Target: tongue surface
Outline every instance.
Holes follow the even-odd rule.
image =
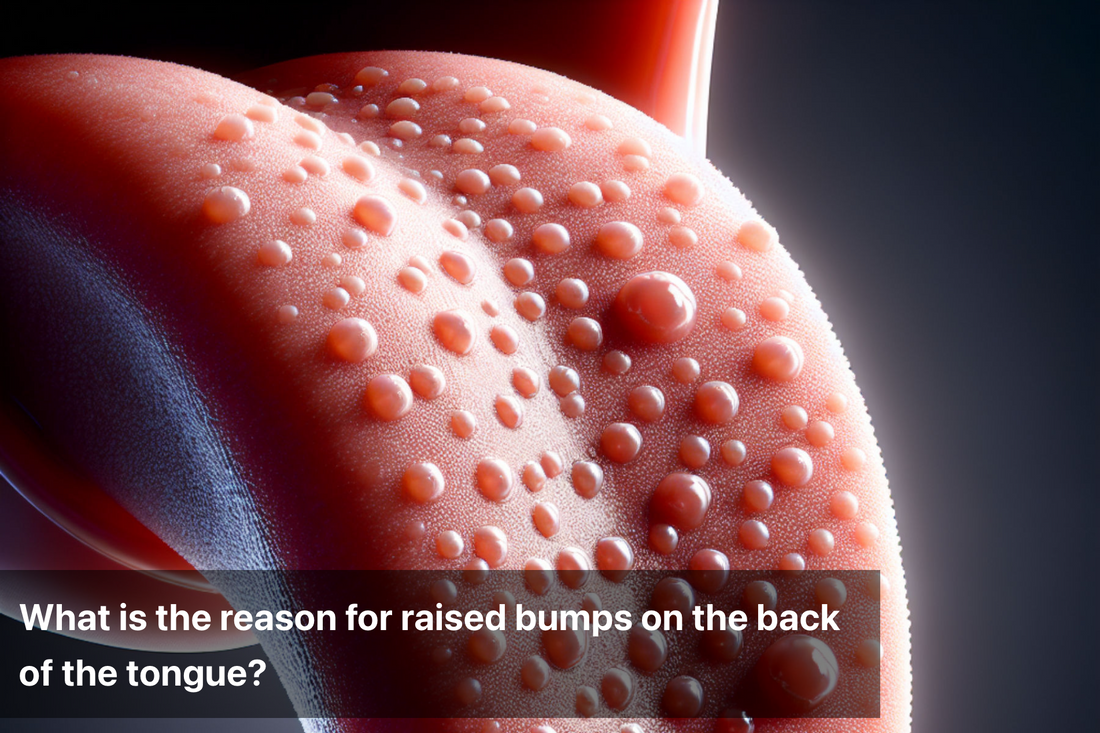
[[[881,569],[890,588],[882,597],[882,719],[757,722],[766,730],[904,730],[909,718],[908,628],[898,541],[885,474],[862,398],[821,307],[775,234],[731,183],[666,128],[606,95],[552,74],[500,61],[441,54],[392,52],[315,57],[261,69],[236,83],[190,68],[130,59],[68,56],[7,60],[0,67],[5,244],[5,309],[24,311],[7,326],[26,353],[14,367],[24,403],[110,495],[197,567],[393,568],[571,566],[683,568],[727,561],[734,569]],[[95,361],[113,299],[95,300],[96,289],[113,292],[133,313],[133,349],[171,355]],[[183,427],[145,430],[151,415],[189,415]],[[66,276],[92,285],[65,287]],[[841,673],[860,662],[841,658]]]

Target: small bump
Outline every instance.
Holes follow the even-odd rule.
[[[593,351],[599,348],[603,341],[602,328],[598,322],[590,318],[584,317],[573,318],[567,328],[566,337],[570,344],[583,351]]]
[[[531,558],[525,563],[524,570],[524,578],[527,586],[535,595],[544,595],[549,589],[553,581],[553,569],[549,562],[541,558]]]
[[[322,298],[322,304],[327,308],[334,311],[339,311],[346,307],[350,301],[350,295],[343,287],[334,287],[325,292]]]
[[[491,568],[499,567],[503,563],[508,550],[508,544],[506,535],[500,528],[493,526],[483,526],[476,531],[474,537],[474,550],[476,555],[487,562]]]
[[[604,480],[604,474],[602,469],[598,464],[588,461],[577,461],[572,468],[571,477],[574,490],[581,498],[592,499],[597,495],[602,487]]]
[[[827,605],[831,609],[841,608],[845,604],[847,597],[847,590],[843,582],[835,578],[824,578],[815,583],[814,593],[816,600],[820,603]]]
[[[514,477],[511,468],[502,460],[495,458],[485,458],[479,462],[476,471],[477,484],[482,495],[493,502],[504,502],[510,495],[514,485]]]
[[[292,305],[283,305],[278,308],[276,312],[276,318],[280,323],[287,324],[294,322],[300,313],[297,307]]]
[[[883,648],[880,642],[875,639],[864,639],[858,646],[855,653],[855,659],[859,665],[868,668],[875,668],[880,666],[883,655]]]
[[[357,115],[361,119],[367,120],[376,118],[380,115],[380,110],[377,104],[370,103],[372,104],[367,104],[361,107]],[[371,153],[376,155],[379,153]]]
[[[687,357],[682,357],[675,360],[672,366],[672,376],[679,382],[683,384],[691,383],[697,380],[700,375],[700,366],[697,360]]]
[[[678,530],[670,525],[666,524],[655,524],[650,527],[648,536],[649,542],[651,547],[660,554],[667,555],[672,554],[678,546],[679,538]]]
[[[532,509],[532,518],[536,528],[544,538],[549,538],[557,534],[560,529],[560,513],[557,507],[553,503],[547,502],[537,502]]]
[[[541,384],[541,380],[537,373],[530,369],[525,367],[518,367],[513,369],[512,378],[514,388],[524,397],[529,399],[535,396],[539,391]]]
[[[550,683],[550,668],[546,661],[539,656],[535,655],[531,655],[522,664],[520,673],[523,686],[534,691],[541,691]]]
[[[486,193],[491,188],[491,182],[488,175],[485,172],[478,169],[465,169],[456,176],[455,184],[455,188],[464,194],[477,195]]]
[[[426,202],[427,198],[427,191],[424,185],[418,181],[410,178],[402,178],[398,184],[398,190],[415,203],[422,204]]]
[[[462,138],[454,141],[452,149],[455,153],[468,155],[484,153],[484,146],[478,141],[468,138]],[[490,181],[492,184],[492,177],[490,174]]]
[[[767,482],[759,480],[754,480],[746,483],[742,491],[742,501],[747,510],[753,512],[763,512],[770,508],[774,499],[774,493],[772,488]]]
[[[609,373],[616,376],[621,376],[626,374],[630,371],[632,363],[630,356],[619,350],[612,350],[605,354],[602,360],[602,368]]]
[[[514,302],[517,312],[527,320],[533,322],[542,318],[546,311],[546,307],[544,299],[536,293],[527,291],[519,294],[516,298]]]
[[[800,430],[806,427],[808,420],[808,415],[805,409],[796,405],[791,405],[784,407],[781,411],[781,419],[783,423],[788,429],[795,430]]]
[[[333,325],[328,334],[326,342],[330,354],[337,359],[352,363],[360,363],[375,353],[378,346],[378,339],[377,334],[373,326],[365,320],[360,318],[346,318]]]
[[[612,129],[613,124],[609,118],[600,114],[595,114],[587,117],[584,123],[585,127],[592,131],[598,132]]]
[[[444,492],[444,478],[438,467],[434,464],[429,462],[411,464],[405,471],[402,481],[405,493],[411,500],[419,504],[424,504],[438,500]]]
[[[589,289],[586,283],[582,280],[574,278],[567,278],[560,281],[556,287],[555,294],[559,302],[566,307],[575,310],[582,308],[587,304],[589,297]]]
[[[514,185],[520,182],[521,178],[520,172],[514,165],[504,164],[500,164],[490,168],[488,172],[491,182],[495,186],[501,186]]]
[[[596,567],[603,575],[613,582],[621,582],[634,564],[634,553],[628,541],[620,537],[605,537],[597,542],[595,553]]]
[[[804,360],[802,348],[798,343],[787,337],[779,336],[769,338],[761,342],[755,347],[752,364],[753,368],[760,376],[777,381],[789,381],[797,377],[802,371]]]
[[[841,392],[833,392],[826,398],[826,408],[830,413],[837,414],[841,414],[846,411],[848,404],[847,398]]]
[[[446,219],[441,226],[446,232],[460,241],[466,240],[468,236],[468,228],[460,221],[456,219]]]
[[[526,119],[518,118],[509,123],[508,132],[514,135],[530,135],[536,131],[537,127],[534,122]]]
[[[240,189],[229,186],[224,186],[212,190],[206,194],[202,207],[203,215],[211,222],[217,224],[225,224],[241,218],[249,213],[251,205],[248,195]]]
[[[524,416],[524,410],[523,406],[515,397],[508,395],[498,395],[495,400],[494,404],[498,418],[502,424],[511,429],[518,429],[522,424]]]
[[[662,706],[671,718],[690,718],[698,716],[702,709],[704,698],[703,688],[700,682],[692,677],[684,675],[673,678],[667,684],[662,699]]]
[[[757,550],[766,548],[768,546],[770,535],[768,528],[764,523],[757,520],[747,520],[740,525],[739,532],[739,537],[743,545],[750,550]]]
[[[459,122],[458,127],[461,133],[469,135],[479,133],[485,130],[487,125],[483,120],[473,117],[463,119]]]
[[[694,554],[689,563],[689,580],[694,587],[704,593],[717,593],[728,583],[730,571],[730,563],[728,557],[723,553],[714,549],[703,549]]]
[[[835,431],[833,427],[829,422],[823,421],[816,421],[809,424],[806,430],[806,436],[809,443],[816,447],[823,447],[829,444],[835,438]]]
[[[506,639],[502,631],[482,628],[471,634],[468,643],[468,650],[471,657],[476,663],[489,664],[499,661],[505,654],[507,647]]]
[[[843,520],[850,520],[858,516],[859,508],[859,502],[857,497],[853,493],[846,491],[840,491],[833,494],[830,499],[830,509],[834,516]]]
[[[464,542],[461,536],[456,532],[452,530],[448,530],[437,535],[435,542],[437,551],[440,556],[446,559],[456,559],[464,552]]]
[[[306,130],[301,130],[293,138],[294,143],[301,147],[313,150],[319,150],[322,146],[322,138],[316,133]]]
[[[433,320],[433,331],[436,337],[443,346],[454,353],[461,355],[469,354],[473,349],[476,342],[477,335],[472,318],[463,310],[450,310],[438,313]]]
[[[269,240],[259,247],[257,258],[258,262],[262,265],[269,267],[281,267],[290,263],[293,257],[291,249],[286,242],[279,240]]]
[[[532,234],[532,240],[535,246],[539,251],[549,254],[557,254],[570,247],[570,236],[567,230],[562,225],[554,223],[547,223],[536,228]]]
[[[627,651],[629,659],[634,666],[647,673],[656,672],[667,661],[668,651],[667,641],[660,630],[648,630],[639,625],[633,627],[628,634]]]
[[[442,395],[446,387],[446,380],[442,370],[430,365],[417,365],[410,370],[410,385],[414,392],[423,399],[432,400]]]
[[[588,718],[595,716],[599,711],[599,700],[598,693],[595,688],[582,685],[577,688],[575,696],[575,708],[577,712],[581,717]]]
[[[791,486],[798,487],[805,486],[813,476],[813,463],[810,455],[800,448],[788,446],[778,450],[772,457],[771,464],[772,470],[782,483]]]
[[[818,706],[836,687],[839,675],[839,665],[831,649],[824,641],[802,634],[793,634],[782,637],[771,644],[758,661],[755,669],[758,684],[762,694],[780,716],[787,717],[808,712]]]
[[[504,219],[495,218],[486,222],[483,230],[486,238],[495,243],[502,243],[508,241],[513,237],[514,229],[510,222]]]
[[[575,393],[559,399],[559,408],[566,417],[572,419],[576,419],[582,417],[586,408],[584,397]]]
[[[358,155],[352,155],[342,161],[342,169],[349,175],[359,181],[365,183],[371,181],[375,175],[375,170],[373,165],[370,161],[363,157]]]
[[[445,76],[436,79],[431,86],[432,91],[439,92],[453,91],[459,87],[460,83],[458,79],[452,76]]]
[[[840,458],[841,464],[845,470],[854,472],[860,470],[864,465],[866,461],[866,454],[861,449],[853,447],[848,447],[842,452]]]
[[[370,411],[378,418],[385,421],[394,421],[406,415],[411,409],[413,402],[412,392],[406,381],[398,375],[388,374],[374,377],[368,384],[365,395],[365,402]]]
[[[668,234],[669,242],[673,246],[684,250],[693,248],[698,242],[698,235],[693,229],[683,226],[675,226],[670,229]]]
[[[442,269],[454,280],[464,285],[468,285],[475,279],[477,270],[476,265],[470,257],[460,252],[450,250],[440,254],[439,263]]]
[[[787,571],[800,572],[804,570],[806,566],[804,557],[798,553],[788,553],[781,558],[777,566],[779,570]]]
[[[689,435],[681,439],[679,450],[679,455],[682,462],[690,468],[700,468],[710,460],[711,450],[709,442],[701,436]]]
[[[712,424],[729,424],[737,414],[739,406],[739,398],[732,385],[721,381],[711,381],[705,383],[697,390],[694,401],[695,414],[703,421]]]
[[[471,412],[463,410],[451,411],[450,420],[450,425],[453,433],[458,437],[464,439],[468,438],[475,432],[477,423],[475,417]]]
[[[642,172],[650,169],[650,162],[648,158],[638,155],[628,155],[623,157],[622,161],[623,169],[629,172]]]
[[[755,580],[748,583],[743,592],[743,606],[752,609],[763,606],[765,610],[775,610],[778,604],[778,596],[776,588],[769,582],[762,580]]]
[[[510,326],[503,324],[494,325],[490,332],[490,338],[496,348],[502,353],[509,355],[514,354],[518,348],[519,338],[517,332]]]
[[[421,293],[426,287],[427,281],[424,272],[417,268],[413,267],[405,267],[398,271],[398,282],[407,290],[413,293]]]
[[[478,104],[493,96],[491,90],[484,86],[476,86],[467,89],[464,95],[464,99],[466,102]]]
[[[737,331],[744,327],[747,320],[746,314],[741,310],[735,307],[729,307],[722,312],[720,319],[722,326],[728,330],[733,331]]]
[[[543,206],[544,200],[541,192],[536,189],[528,187],[524,187],[515,191],[511,198],[512,205],[522,213],[535,213]]]
[[[687,206],[695,206],[701,201],[704,195],[704,190],[701,182],[695,175],[684,173],[677,173],[670,176],[667,180],[664,187],[664,194],[674,202]]]
[[[601,184],[601,191],[606,202],[617,203],[627,200],[631,195],[631,190],[627,184],[618,180],[608,180]]]
[[[470,677],[466,677],[457,682],[454,689],[455,700],[461,705],[465,707],[474,705],[482,698],[482,688],[481,684],[477,679]]]
[[[766,320],[773,322],[779,322],[784,320],[789,316],[790,307],[786,300],[776,296],[772,296],[763,300],[758,307],[759,314]]]
[[[695,529],[702,525],[711,504],[711,490],[707,482],[700,477],[688,473],[677,472],[666,475],[659,483],[650,499],[649,505],[650,515],[653,522],[671,525],[681,532]]]
[[[654,422],[663,416],[666,404],[663,392],[655,386],[643,385],[635,388],[628,394],[628,405],[631,411],[641,419],[647,422]]]
[[[410,78],[403,81],[397,88],[397,92],[403,94],[418,94],[424,91],[428,86],[424,80],[417,78]]]
[[[636,427],[627,423],[612,423],[605,428],[601,435],[601,447],[605,456],[618,463],[626,463],[637,457],[642,445],[642,436]]]
[[[679,224],[682,220],[682,215],[678,210],[671,207],[663,207],[658,212],[657,217],[658,221],[667,224]]]
[[[293,224],[300,226],[309,226],[315,223],[317,219],[316,213],[308,208],[304,207],[298,209],[291,213],[290,219]]]
[[[580,384],[579,374],[573,369],[562,365],[559,365],[552,368],[549,373],[549,384],[551,388],[559,397],[563,397],[573,393],[579,388]]]
[[[833,550],[835,546],[835,540],[833,534],[827,530],[823,529],[816,529],[811,532],[808,539],[808,545],[810,549],[815,555],[823,557],[828,556]]]
[[[600,188],[595,183],[584,181],[572,185],[568,193],[568,199],[572,203],[583,208],[593,208],[603,204],[603,196]]]
[[[743,275],[741,268],[735,263],[728,261],[723,261],[716,266],[716,274],[722,279],[728,282],[735,282],[740,280]]]
[[[537,462],[533,461],[529,461],[524,466],[522,474],[522,479],[525,485],[531,492],[536,493],[545,488],[547,477],[541,465]]]
[[[731,439],[722,443],[720,450],[722,457],[726,464],[733,466],[740,466],[744,461],[747,454],[747,449],[743,442],[735,439]]]
[[[554,478],[560,475],[563,471],[564,465],[558,453],[554,451],[544,451],[540,456],[540,464],[549,478]]]
[[[634,681],[628,670],[616,667],[606,671],[601,680],[601,693],[607,705],[611,710],[620,711],[625,709],[631,701],[634,693]]]
[[[857,543],[864,548],[871,548],[877,543],[879,536],[879,530],[875,525],[869,522],[862,522],[855,527],[853,535]]]
[[[396,212],[392,204],[385,198],[375,195],[366,195],[357,200],[353,210],[354,217],[358,222],[369,230],[384,236],[390,235],[394,230],[396,223]]]
[[[389,75],[388,71],[379,67],[368,66],[361,69],[354,78],[356,83],[365,87],[371,87],[376,85]]]
[[[631,137],[623,140],[616,148],[617,153],[624,156],[631,155],[636,155],[648,158],[652,157],[652,149],[648,142],[638,137]]]
[[[555,564],[559,579],[564,585],[575,590],[583,586],[587,581],[591,570],[585,554],[577,548],[566,548],[558,553]],[[557,643],[561,644],[561,651],[565,651],[576,642],[584,643],[584,638],[583,632],[577,634],[570,632],[558,637]],[[565,668],[573,666],[580,659],[573,656],[575,652],[571,651],[559,661],[555,653],[550,651],[551,660],[558,666]]]
[[[685,282],[678,277],[667,272],[653,271],[634,276],[620,289],[614,302],[615,311],[621,323],[637,338],[650,343],[670,343],[681,340],[689,334],[695,325],[697,308],[696,298]]]
[[[231,114],[221,118],[214,131],[214,137],[219,140],[236,142],[250,140],[256,135],[253,123],[248,117],[238,114]]]
[[[777,234],[771,226],[760,220],[750,220],[741,225],[737,233],[737,240],[739,244],[755,252],[766,252],[773,248],[777,241]]]
[[[531,136],[531,146],[537,150],[548,152],[559,152],[564,150],[571,145],[571,138],[565,131],[555,127],[544,127],[534,131]]]
[[[250,107],[245,114],[249,119],[259,122],[268,123],[275,123],[278,119],[278,114],[277,110],[269,106],[260,104]]]
[[[492,96],[479,103],[479,108],[483,113],[492,114],[502,112],[511,108],[510,104],[506,98],[499,96]]]
[[[601,225],[596,237],[596,246],[604,255],[614,259],[631,259],[641,251],[643,244],[643,235],[638,227],[628,222],[616,221]]]

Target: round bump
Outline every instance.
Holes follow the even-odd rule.
[[[618,350],[612,350],[604,355],[602,362],[602,368],[607,372],[616,376],[622,376],[629,372],[632,364],[631,358],[626,354]]]
[[[508,551],[508,544],[506,535],[500,528],[493,526],[482,526],[474,533],[474,553],[486,562],[490,568],[498,567],[503,563]]]
[[[417,365],[411,369],[409,378],[410,386],[417,395],[424,399],[431,400],[436,398],[442,394],[446,387],[446,378],[441,370],[431,365]]]
[[[557,534],[560,529],[560,512],[555,504],[548,502],[540,502],[535,504],[532,510],[532,516],[533,522],[536,528],[543,537],[549,538]]]
[[[682,438],[679,448],[679,455],[682,462],[690,468],[700,468],[709,461],[711,453],[711,448],[709,443],[704,437],[693,435],[689,435]]]
[[[435,464],[428,462],[421,462],[410,465],[403,475],[402,482],[405,493],[411,500],[419,504],[424,504],[438,500],[442,496],[445,487],[443,475]]]
[[[253,123],[248,117],[238,114],[231,114],[222,118],[216,126],[213,134],[216,139],[224,141],[244,141],[253,138],[255,134],[255,129]]]
[[[259,264],[269,267],[281,267],[290,263],[293,257],[291,249],[286,242],[279,240],[269,240],[259,247],[257,258]]]
[[[815,447],[823,447],[829,444],[835,438],[835,431],[833,427],[829,422],[823,421],[814,421],[807,426],[806,436],[809,443]]]
[[[554,451],[544,451],[540,456],[540,464],[549,478],[554,478],[561,474],[563,468],[563,464],[559,455]]]
[[[747,454],[747,449],[743,442],[735,439],[731,439],[722,443],[720,450],[723,459],[726,464],[732,466],[740,466],[744,461]]]
[[[513,206],[522,213],[536,213],[543,205],[544,199],[540,191],[530,187],[525,187],[519,189],[513,193],[511,200]]]
[[[634,564],[634,553],[629,543],[621,537],[606,537],[597,542],[595,554],[597,568],[605,577],[614,582],[621,582]]]
[[[553,572],[552,567],[549,562],[541,558],[531,558],[525,563],[524,570],[524,577],[526,585],[531,591],[537,595],[544,595],[549,589],[553,580]]]
[[[835,540],[833,534],[829,531],[825,529],[816,529],[810,533],[808,540],[808,545],[810,549],[815,555],[824,557],[829,555],[833,550],[835,546]]]
[[[549,373],[549,384],[551,388],[559,397],[563,397],[573,393],[580,387],[580,378],[578,373],[572,368],[563,365],[559,365],[552,368]]]
[[[758,661],[755,670],[760,690],[775,711],[784,717],[808,712],[818,706],[836,687],[839,675],[839,665],[831,649],[824,641],[802,634],[792,634],[781,638],[771,644]]]
[[[652,673],[658,670],[665,663],[668,653],[667,641],[662,633],[658,630],[648,630],[639,625],[630,629],[627,645],[628,656],[632,664],[647,673]]]
[[[570,244],[570,235],[563,225],[553,223],[547,223],[536,228],[532,234],[532,240],[535,246],[539,251],[549,254],[557,254],[569,248]]]
[[[811,479],[813,474],[813,463],[810,455],[800,448],[788,446],[779,450],[772,456],[771,465],[773,471],[782,483],[790,486],[799,487],[805,486]]]
[[[635,388],[628,394],[628,405],[631,411],[641,419],[647,422],[653,422],[661,418],[664,414],[666,403],[663,392],[655,386],[643,385]]]
[[[848,400],[846,396],[839,392],[833,392],[827,397],[825,405],[827,410],[831,413],[836,414],[841,414],[846,411],[848,404]]]
[[[638,137],[632,137],[624,139],[617,147],[616,152],[620,155],[636,155],[648,158],[652,157],[652,149],[648,142]]]
[[[778,570],[798,572],[805,570],[806,564],[804,557],[798,553],[788,553],[781,558],[778,564]]]
[[[490,332],[490,338],[496,348],[502,353],[510,355],[515,353],[518,348],[519,339],[518,334],[512,327],[505,324],[500,324],[493,326]]]
[[[491,182],[488,175],[485,172],[478,169],[465,169],[456,176],[455,184],[455,188],[465,194],[473,195],[486,193],[491,188]]]
[[[522,404],[515,397],[508,395],[498,395],[495,400],[495,409],[499,420],[502,424],[511,429],[518,429],[522,424],[524,417],[524,409]]]
[[[880,665],[883,655],[883,648],[880,642],[875,639],[864,639],[858,646],[855,653],[856,660],[859,665],[868,668],[875,668]]]
[[[471,412],[464,410],[456,410],[451,412],[450,419],[450,424],[452,431],[457,437],[465,439],[470,437],[476,429],[477,423],[476,418]]]
[[[847,590],[843,582],[835,578],[823,578],[815,584],[814,592],[815,598],[818,602],[826,605],[833,609],[841,608],[847,600]]]
[[[456,532],[452,530],[448,530],[437,535],[435,542],[437,551],[440,556],[446,559],[456,559],[464,552],[464,542],[461,536]]]
[[[866,461],[866,454],[861,449],[853,447],[849,447],[842,452],[840,457],[841,463],[844,469],[852,472],[860,470],[864,465]]]
[[[796,405],[790,405],[785,407],[781,411],[781,419],[785,426],[792,430],[799,430],[806,427],[808,420],[808,415],[805,409]]]
[[[603,485],[604,475],[602,468],[596,463],[588,461],[578,461],[572,466],[571,477],[574,490],[581,498],[589,499],[594,498],[599,492]]]
[[[521,178],[521,173],[514,165],[506,164],[498,164],[489,169],[488,174],[493,185],[500,186],[514,185],[520,182]]]
[[[765,524],[757,520],[747,520],[740,525],[739,532],[739,537],[743,545],[750,550],[758,550],[766,548],[769,542],[770,536],[770,532]]]
[[[206,195],[202,207],[202,211],[207,220],[216,224],[223,224],[231,222],[248,214],[251,206],[248,195],[242,190],[231,186],[224,186],[212,190]]]
[[[674,379],[683,384],[691,383],[697,380],[701,373],[698,361],[689,357],[682,357],[677,359],[673,362],[672,369],[672,374]]]
[[[534,122],[526,119],[518,118],[509,123],[508,132],[515,135],[529,135],[535,132],[537,128]]]
[[[743,647],[743,632],[726,627],[726,629],[716,628],[704,632],[702,636],[702,648],[707,657],[714,661],[721,663],[729,663],[734,661],[739,657]]]
[[[545,487],[547,479],[545,472],[539,463],[534,461],[529,461],[524,466],[522,474],[522,479],[525,485],[532,492],[539,492]]]
[[[690,288],[678,277],[667,272],[653,271],[635,276],[621,288],[614,302],[614,306],[620,321],[635,338],[651,343],[670,343],[681,340],[689,334],[695,325],[697,306],[696,299]]]
[[[559,407],[562,413],[568,418],[575,419],[583,416],[586,408],[584,397],[575,393],[559,399]]]
[[[650,499],[649,507],[652,520],[659,523],[668,524],[681,531],[693,530],[702,525],[711,504],[711,490],[707,482],[700,477],[688,473],[676,472],[667,475],[659,483]]]
[[[573,318],[567,328],[566,337],[570,344],[583,351],[593,351],[599,348],[603,341],[602,328],[598,322],[590,318],[584,317]]]
[[[567,278],[560,281],[556,287],[555,294],[559,302],[566,307],[575,310],[582,308],[587,304],[589,297],[589,290],[587,284],[582,280],[571,278]]]
[[[705,383],[697,390],[694,401],[695,414],[703,421],[712,424],[729,424],[737,414],[739,406],[739,399],[737,393],[730,384],[720,381],[711,381]]]
[[[413,394],[407,382],[401,376],[390,374],[375,376],[368,384],[365,394],[365,404],[375,417],[385,421],[393,421],[399,419],[408,413],[413,403]]]
[[[606,671],[601,680],[601,692],[608,707],[613,710],[620,711],[625,709],[632,700],[634,689],[634,681],[628,670],[616,667]]]
[[[804,356],[801,346],[792,339],[781,336],[769,338],[759,343],[755,348],[752,363],[753,368],[760,376],[777,381],[790,381],[801,373],[804,361]]]
[[[648,537],[650,546],[657,552],[664,555],[672,554],[678,546],[679,538],[678,531],[670,525],[664,524],[655,524],[650,527]]]
[[[514,234],[514,229],[511,223],[503,219],[495,218],[486,222],[483,231],[487,239],[495,243],[502,243],[510,240]]]
[[[485,628],[481,628],[471,634],[468,643],[469,654],[474,661],[484,664],[491,664],[500,660],[506,652],[507,644],[504,634],[500,631]]]
[[[568,199],[572,203],[583,208],[591,208],[599,206],[603,203],[603,196],[600,187],[594,183],[587,181],[582,181],[572,185],[568,193]]]
[[[643,244],[643,236],[641,230],[632,223],[620,221],[615,221],[602,225],[598,231],[596,238],[596,246],[602,254],[614,259],[631,259],[641,251]]]
[[[857,497],[853,493],[846,491],[841,491],[832,495],[830,499],[830,509],[834,516],[843,520],[849,520],[853,519],[858,515],[859,509],[859,502]]]
[[[537,150],[548,152],[559,152],[568,148],[571,144],[571,138],[565,131],[555,127],[544,127],[534,131],[531,136],[531,146]]]
[[[671,718],[690,718],[698,716],[702,709],[704,699],[703,688],[700,682],[692,677],[684,675],[671,679],[666,686],[662,699],[662,706]]]
[[[442,253],[439,258],[439,263],[444,272],[460,284],[468,285],[475,279],[477,271],[476,265],[470,257],[460,252],[450,250]]]
[[[859,545],[864,548],[871,548],[877,543],[879,536],[879,530],[875,525],[869,522],[862,522],[855,527],[854,534],[854,538]]]
[[[377,333],[371,324],[362,318],[346,318],[334,324],[330,330],[326,340],[327,347],[331,355],[336,358],[347,362],[356,363],[362,362],[376,352],[378,345]]]
[[[631,195],[631,190],[627,184],[618,180],[608,180],[601,184],[601,191],[605,200],[612,203],[617,203],[627,200]]]
[[[758,307],[759,314],[766,320],[773,322],[779,322],[784,320],[788,317],[790,310],[790,305],[780,297],[772,296],[763,300]]]
[[[686,173],[677,173],[670,176],[667,180],[664,187],[664,194],[674,202],[687,206],[695,206],[702,200],[704,193],[703,185],[696,176]]]
[[[390,235],[394,230],[396,223],[396,212],[392,204],[385,198],[375,195],[367,195],[358,199],[353,210],[353,216],[358,222],[369,230],[384,236]]]
[[[529,399],[535,396],[539,391],[541,384],[541,378],[532,370],[525,367],[518,367],[513,369],[512,376],[513,387],[524,397]]]
[[[488,500],[500,503],[506,501],[511,494],[514,484],[514,477],[510,466],[502,460],[495,458],[485,458],[480,461],[476,470],[476,478],[479,490]]]
[[[772,488],[767,482],[759,480],[754,480],[746,483],[742,491],[742,502],[748,511],[757,512],[763,512],[770,508],[774,499],[774,493]]]
[[[517,312],[527,320],[533,322],[538,320],[545,315],[546,307],[544,299],[536,293],[528,291],[519,294],[515,299],[514,304]]]
[[[423,292],[427,284],[427,279],[425,273],[416,267],[405,267],[398,271],[397,278],[400,285],[410,292],[415,294]]]
[[[461,310],[450,310],[438,313],[433,320],[433,331],[435,336],[444,347],[453,352],[460,355],[469,354],[474,348],[477,334],[471,317],[465,312]]]
[[[626,463],[637,457],[642,445],[642,436],[636,427],[627,423],[612,423],[605,428],[601,435],[601,447],[605,456],[618,463]]]
[[[689,564],[689,575],[691,584],[697,589],[705,593],[716,593],[728,583],[730,570],[730,563],[728,557],[722,552],[712,549],[703,549],[695,553],[692,557]]]
[[[778,238],[774,229],[766,223],[759,219],[748,221],[742,224],[738,230],[736,237],[739,244],[754,252],[767,252],[775,246]]]
[[[521,667],[521,679],[523,686],[534,691],[538,691],[542,690],[549,684],[550,678],[550,668],[546,661],[539,656],[535,655],[531,655],[524,662]]]

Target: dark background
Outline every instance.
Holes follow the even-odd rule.
[[[890,473],[901,534],[912,618],[915,733],[1092,729],[1100,647],[1097,636],[1098,428],[1097,214],[1100,210],[1100,122],[1097,111],[1100,30],[1095,3],[889,2],[865,0],[723,0],[715,49],[709,141],[710,156],[778,228],[834,322],[866,397]],[[380,48],[443,50],[498,56],[589,79],[594,56],[561,54],[590,42],[577,27],[530,19],[539,3],[383,4],[313,4],[266,14],[257,4],[224,4],[216,11],[158,6],[158,20],[116,22],[103,11],[8,10],[0,55],[73,51],[125,54],[176,61],[230,74],[259,65],[315,53]],[[13,731],[138,731],[151,724],[133,721],[5,721]],[[156,721],[160,733],[251,730],[251,721]],[[642,3],[596,2],[603,12],[639,12]],[[256,721],[255,730],[292,731],[295,721]],[[557,2],[560,18],[593,4]]]

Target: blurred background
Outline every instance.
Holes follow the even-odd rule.
[[[866,396],[886,461],[897,507],[912,617],[915,733],[1094,729],[1100,640],[1096,631],[1100,432],[1097,214],[1100,210],[1100,26],[1097,2],[886,2],[866,0],[721,0],[714,57],[708,154],[776,227],[829,314]],[[172,22],[113,17],[99,7],[60,11],[26,5],[7,9],[0,55],[91,51],[169,60],[227,74],[308,54],[388,48],[451,51],[493,56],[547,68],[591,83],[630,44],[630,35],[612,32],[632,14],[667,11],[672,2],[609,0],[451,4],[421,0],[415,4],[329,3],[267,13],[255,4],[222,4],[215,12],[160,3],[155,14]],[[8,731],[193,731],[296,731],[295,720],[4,720]],[[603,73],[605,90],[631,101],[629,86]]]

